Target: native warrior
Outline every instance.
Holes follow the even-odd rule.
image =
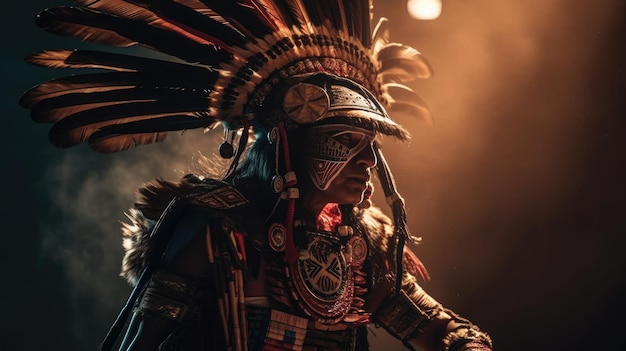
[[[404,204],[381,150],[379,134],[406,140],[410,134],[390,118],[388,112],[407,111],[427,121],[431,118],[425,103],[404,83],[431,75],[430,66],[417,50],[389,41],[388,22],[382,18],[371,32],[371,3],[367,0],[252,0],[230,1],[194,0],[74,0],[82,6],[49,8],[38,15],[36,24],[52,33],[76,37],[87,42],[122,47],[140,45],[170,56],[171,60],[100,51],[47,50],[29,56],[28,62],[50,67],[101,69],[105,72],[81,74],[44,82],[25,93],[21,102],[38,122],[53,123],[49,138],[56,147],[68,147],[85,142],[96,151],[108,153],[163,140],[167,132],[223,126],[226,138],[219,151],[230,164],[218,175],[189,175],[176,182],[157,180],[140,189],[138,200],[129,213],[131,221],[123,227],[125,252],[122,274],[135,288],[102,345],[102,349],[148,350],[368,350],[366,325],[376,323],[410,347],[432,350],[491,350],[491,339],[476,326],[440,305],[418,285],[417,278],[429,279],[423,265],[405,244],[414,240],[407,228]],[[393,216],[392,220],[371,204],[372,171],[376,173]]]

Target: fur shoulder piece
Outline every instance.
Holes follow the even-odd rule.
[[[382,252],[386,252],[388,239],[393,235],[393,224],[391,219],[379,208],[375,206],[368,207],[370,208],[360,210],[357,216],[357,220],[366,233],[371,244]]]
[[[225,210],[243,206],[248,204],[249,202],[241,192],[227,183],[214,179],[201,177],[196,175],[186,175],[179,181],[174,182],[161,179],[157,179],[141,187],[138,191],[138,195],[134,207],[140,210],[146,218],[153,220],[157,220],[171,201],[176,197],[186,200],[197,205],[206,207],[217,210]]]
[[[142,270],[146,265],[151,253],[153,244],[149,234],[169,204],[175,197],[194,205],[218,211],[231,209],[244,206],[249,203],[242,193],[228,184],[214,179],[204,178],[194,175],[187,175],[179,181],[170,181],[158,179],[146,184],[137,190],[137,198],[133,207],[126,213],[129,223],[122,223],[123,245],[125,252],[120,275],[134,286]]]
[[[377,207],[373,206],[360,210],[356,218],[365,231],[374,250],[370,250],[370,256],[375,254],[384,256],[387,255],[388,241],[393,235],[393,225],[392,220]],[[403,258],[403,265],[406,272],[416,277],[420,277],[425,281],[429,281],[430,277],[424,265],[410,248],[405,247]],[[370,257],[374,260],[380,259],[382,257]]]

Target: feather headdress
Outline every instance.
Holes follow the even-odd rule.
[[[405,139],[408,134],[390,118],[387,112],[407,111],[427,121],[431,119],[428,109],[420,98],[404,84],[416,78],[428,78],[431,74],[430,65],[416,49],[390,41],[387,19],[381,19],[372,31],[370,25],[372,13],[369,0],[75,0],[76,6],[45,9],[36,18],[37,25],[54,34],[74,37],[86,42],[117,47],[139,46],[158,52],[160,58],[115,52],[80,50],[46,50],[27,57],[27,62],[47,67],[101,69],[41,83],[25,93],[20,100],[21,105],[32,110],[31,115],[34,121],[53,124],[48,137],[53,145],[63,148],[85,143],[98,152],[109,153],[164,140],[168,132],[199,128],[211,128],[220,123],[231,131],[242,128],[240,143],[227,174],[236,166],[246,144],[249,126],[267,130],[278,124],[282,137],[288,122],[297,125],[332,116],[344,123],[366,124],[376,131]],[[389,240],[389,252],[394,254],[395,276],[402,277],[402,258],[405,241],[411,238],[407,229],[404,202],[396,190],[393,178],[380,149],[374,144],[378,160],[378,177],[394,216],[394,237]],[[295,196],[290,196],[285,222],[287,229],[287,261],[293,261],[297,255],[291,234]],[[131,305],[126,305],[103,344],[106,350],[114,341]],[[272,100],[277,94],[284,97],[281,105]],[[318,106],[311,99],[316,95],[324,101]],[[295,104],[291,111],[284,111],[293,100]],[[401,279],[396,279],[396,292],[400,287]],[[321,81],[316,78],[323,74],[328,77]],[[285,186],[296,186],[291,179]],[[135,287],[130,302],[139,290]],[[298,85],[302,90],[288,90]]]
[[[388,111],[409,109],[415,115],[427,120],[431,118],[427,108],[420,98],[404,84],[416,78],[431,76],[430,65],[416,49],[389,41],[388,21],[384,18],[370,31],[371,0],[241,0],[237,1],[209,0],[74,0],[78,6],[45,9],[36,18],[37,25],[54,34],[74,37],[86,42],[119,47],[141,46],[164,54],[165,59],[99,51],[75,50],[46,50],[27,57],[29,63],[56,68],[92,68],[104,70],[51,80],[34,87],[22,96],[19,104],[32,110],[34,121],[53,124],[49,136],[51,143],[63,148],[86,142],[94,150],[105,153],[121,151],[140,145],[164,140],[167,132],[198,128],[211,128],[221,121],[231,128],[238,128],[255,116],[251,113],[281,78],[311,72],[326,72],[352,80],[372,92]]]

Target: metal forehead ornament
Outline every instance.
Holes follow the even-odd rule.
[[[288,89],[283,99],[283,108],[288,117],[297,123],[302,124],[306,124],[313,123],[321,119],[326,114],[330,107],[330,98],[324,88],[313,84],[305,83],[298,83]]]

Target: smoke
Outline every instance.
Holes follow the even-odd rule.
[[[53,208],[50,210],[54,218],[41,224],[42,254],[63,265],[69,286],[67,288],[68,299],[72,302],[72,330],[76,343],[88,344],[104,336],[103,328],[112,322],[116,313],[122,306],[131,289],[119,275],[123,253],[121,241],[120,221],[125,221],[124,211],[132,205],[137,187],[157,177],[176,179],[189,172],[197,172],[196,166],[203,153],[211,154],[218,139],[215,134],[205,135],[199,130],[184,133],[169,135],[166,143],[148,146],[114,155],[100,155],[84,147],[63,151],[63,158],[48,170],[46,185]]]

